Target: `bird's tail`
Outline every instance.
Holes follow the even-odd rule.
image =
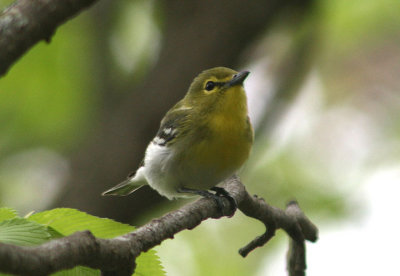
[[[102,193],[102,196],[110,195],[117,196],[125,196],[130,194],[144,186],[146,184],[148,184],[144,181],[134,181],[130,178],[109,189]]]

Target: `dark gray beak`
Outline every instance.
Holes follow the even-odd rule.
[[[231,87],[237,85],[242,85],[245,79],[246,79],[250,72],[248,71],[242,71],[233,76],[233,77],[230,81],[225,84],[227,87]]]

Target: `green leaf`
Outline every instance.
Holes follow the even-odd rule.
[[[164,271],[160,261],[154,250],[151,250],[147,252],[142,254],[136,259],[137,267],[135,271],[134,276],[162,276],[166,275]],[[85,267],[79,266],[69,270],[62,271],[52,274],[52,276],[99,276],[101,271]]]
[[[63,235],[59,232],[50,226],[47,226],[48,233],[50,234],[52,239],[57,238],[61,238],[65,236]]]
[[[0,222],[6,220],[11,219],[17,217],[17,211],[11,208],[3,207],[4,208],[0,208]]]
[[[86,267],[80,266],[75,267],[75,268],[58,272],[50,275],[54,276],[98,276],[100,275],[100,271]]]
[[[135,228],[133,226],[117,222],[110,219],[100,218],[74,209],[64,208],[59,208],[31,215],[28,219],[47,226],[54,232],[67,236],[77,231],[90,230],[96,237],[105,238],[111,238],[125,234],[134,231]],[[155,250],[151,250],[140,255],[136,261],[137,265],[137,268],[134,275],[147,276],[152,276],[165,275],[165,273],[157,255],[156,256]],[[55,275],[69,276],[84,275],[99,275],[98,270],[94,270],[86,267],[75,267],[77,268],[56,273]]]
[[[114,221],[110,219],[96,217],[74,209],[64,208],[59,208],[34,214],[28,219],[47,226],[51,226],[56,231],[65,236],[72,234],[78,231],[90,230],[95,236],[102,238],[111,238],[128,233],[136,229],[132,226]]]
[[[166,274],[160,261],[158,256],[156,254],[155,250],[150,250],[149,252],[143,253],[138,257],[136,261],[137,265],[135,272],[133,275],[138,276],[162,276],[166,275]]]
[[[48,228],[32,221],[29,221],[23,218],[12,218],[14,219],[5,220],[0,223],[0,242],[17,245],[26,246],[38,245],[43,243],[49,240],[51,236],[48,232]]]
[[[160,261],[154,250],[151,250],[147,252],[140,255],[136,260],[137,266],[135,271],[134,276],[162,276],[166,275],[164,271]],[[62,271],[52,274],[52,276],[99,276],[101,271],[85,267],[79,266],[69,270]]]

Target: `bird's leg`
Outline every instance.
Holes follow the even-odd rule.
[[[223,209],[224,205],[222,199],[221,201],[221,197],[208,191],[204,190],[199,190],[188,188],[182,187],[177,189],[177,192],[182,193],[187,193],[192,194],[199,195],[206,198],[211,198],[216,202],[218,210],[222,213],[223,213]]]
[[[223,196],[227,198],[233,208],[234,212],[238,207],[238,205],[236,201],[224,188],[215,186],[210,189],[211,190],[215,191],[217,196]]]
[[[222,199],[221,201],[221,197],[223,197],[227,198],[230,203],[231,203],[230,206],[233,206],[233,211],[235,211],[236,210],[238,205],[237,204],[236,200],[224,189],[220,187],[214,187],[209,190],[211,190],[216,192],[215,194],[205,190],[199,190],[182,187],[177,190],[180,193],[187,193],[199,195],[206,198],[211,198],[216,202],[218,210],[222,213],[223,213],[223,209],[224,205]]]

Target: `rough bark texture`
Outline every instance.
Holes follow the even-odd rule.
[[[100,239],[95,237],[88,231],[76,233],[70,236],[52,241],[37,247],[23,247],[4,244],[0,244],[0,271],[8,273],[23,275],[46,275],[53,272],[74,267],[78,265],[82,265],[102,270],[104,275],[131,275],[135,268],[135,259],[141,252],[145,252],[167,239],[172,238],[179,232],[186,229],[192,229],[208,218],[219,218],[223,216],[231,217],[236,211],[228,199],[223,198],[223,210],[221,211],[214,200],[209,198],[202,198],[165,215],[159,219],[155,219],[131,233],[112,239]],[[246,215],[257,219],[265,224],[269,233],[274,233],[276,229],[284,229],[291,238],[288,263],[289,276],[304,275],[306,266],[305,261],[305,240],[316,241],[318,232],[317,228],[306,217],[295,202],[290,202],[285,211],[266,204],[262,198],[249,195],[240,180],[235,176],[224,182],[224,188],[236,201],[240,210]],[[258,237],[239,252],[244,256],[257,247],[264,245],[268,240]]]

